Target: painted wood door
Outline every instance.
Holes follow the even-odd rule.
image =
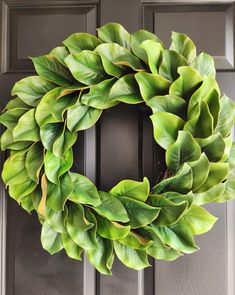
[[[30,216],[9,199],[3,185],[1,183],[0,205],[0,295],[154,295],[230,295],[235,294],[234,282],[235,246],[234,226],[235,222],[235,202],[227,205],[210,205],[209,209],[220,218],[213,230],[206,235],[197,239],[202,251],[195,254],[183,257],[173,262],[151,261],[152,267],[144,271],[137,272],[126,268],[116,260],[113,271],[113,277],[107,277],[96,273],[86,260],[82,262],[72,261],[62,253],[51,256],[42,249],[40,243],[40,227],[35,216]],[[156,33],[168,46],[171,30],[185,32],[195,40],[198,49],[207,51],[215,57],[217,70],[217,78],[223,92],[235,100],[234,47],[234,2],[223,1],[139,0],[20,0],[1,0],[0,41],[1,58],[0,63],[0,101],[2,107],[10,98],[10,90],[15,81],[33,73],[32,64],[28,57],[47,53],[71,33],[78,31],[86,31],[94,34],[97,27],[109,21],[121,22],[131,33],[142,27]],[[153,183],[162,169],[155,164],[163,157],[153,142],[151,125],[147,114],[139,108],[121,105],[111,110],[105,111],[98,125],[80,136],[76,145],[75,169],[85,174],[97,183],[100,188],[107,189],[123,178],[139,179],[146,175]],[[1,155],[1,164],[5,156]]]

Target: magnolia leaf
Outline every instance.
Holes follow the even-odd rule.
[[[122,77],[115,82],[110,91],[108,99],[113,102],[122,102],[130,104],[135,104],[139,103],[143,101],[141,96],[139,92],[139,88],[137,83],[134,77],[134,74],[127,74]]]
[[[196,192],[196,193],[200,193],[208,190],[225,180],[228,174],[229,164],[227,163],[215,163],[211,162],[210,164],[210,168],[208,176],[205,182]]]
[[[66,219],[68,214],[68,210],[66,206],[65,209],[67,210],[57,212],[47,207],[45,209],[45,216],[47,224],[54,230],[59,233],[66,233],[65,222]]]
[[[29,105],[25,104],[19,97],[14,97],[16,98],[11,99],[6,105],[4,109],[4,111],[7,110],[9,110],[21,108],[29,109]]]
[[[197,205],[203,205],[209,203],[214,202],[218,199],[219,199],[221,195],[222,195],[225,190],[225,183],[219,183],[208,190],[204,192],[200,193],[194,193],[194,198],[193,203]]]
[[[193,202],[193,197],[194,197],[193,193],[190,191],[189,193],[185,194],[181,194],[176,192],[170,191],[169,191],[161,194],[161,196],[172,202],[176,204],[181,204],[182,202],[186,202],[188,203],[188,207],[189,209]]]
[[[68,214],[67,223],[71,225],[72,227],[77,229],[79,231],[86,231],[93,227],[94,225],[95,224],[90,222],[86,219],[84,209],[82,205],[78,203],[74,204],[75,203],[70,203],[68,209]]]
[[[97,237],[98,248],[94,250],[87,250],[86,253],[88,259],[93,266],[101,273],[107,275],[112,275],[111,269],[113,264],[114,259],[113,246],[113,242],[106,239],[103,239],[99,237]]]
[[[118,258],[122,263],[128,267],[136,270],[140,270],[149,266],[150,266],[149,262],[148,261],[147,254],[145,250],[140,250],[129,248],[129,247],[119,243],[120,242],[114,241],[114,249],[116,254]]]
[[[186,253],[193,253],[199,250],[199,249],[195,244],[192,231],[188,224],[182,218],[181,220],[174,224],[167,227],[161,226],[152,225],[152,227],[163,243],[169,246],[178,251]]]
[[[182,215],[184,215],[188,207],[188,203],[187,201],[183,201],[179,203],[174,203],[173,201],[169,200],[161,195],[151,195],[149,198],[149,202],[152,206],[156,207],[161,208],[160,212],[157,218],[153,223],[154,224],[160,226],[167,226],[175,223],[178,222]]]
[[[64,128],[62,133],[60,134],[58,138],[56,138],[53,144],[53,149],[52,149],[55,156],[59,157],[63,157],[69,149],[73,146],[76,141],[77,137],[77,134],[74,134],[70,132],[67,128]]]
[[[96,234],[97,224],[96,220],[94,216],[90,211],[89,209],[84,208],[85,216],[86,220],[93,225],[90,229],[84,230],[78,230],[78,224],[74,224],[67,220],[67,229],[69,234],[72,239],[77,245],[85,250],[93,250],[98,249],[98,244]]]
[[[56,57],[48,55],[44,55],[42,56],[36,57],[32,58],[32,59],[35,69],[39,76],[49,81],[61,86],[71,85],[74,81],[74,79],[68,69],[60,63]]]
[[[160,210],[160,208],[156,208],[148,205],[144,203],[133,199],[129,197],[120,196],[119,199],[121,201],[125,208],[129,217],[130,221],[131,228],[138,228],[146,225],[150,223],[156,219],[159,214]]]
[[[148,179],[145,177],[142,182],[135,181],[131,180],[124,180],[118,183],[116,186],[111,189],[110,193],[115,196],[124,196],[129,197],[135,199],[139,201],[146,202],[147,199],[149,194],[150,189],[150,185]]]
[[[151,40],[158,43],[163,46],[163,45],[160,39],[154,34],[145,30],[139,30],[132,34],[131,35],[131,49],[135,55],[145,62],[147,65],[149,60],[145,49],[143,48],[142,48],[141,44],[146,40]],[[146,47],[145,45],[144,47]]]
[[[210,214],[208,211],[201,207],[196,205],[192,205],[185,215],[182,217],[184,221],[191,228],[193,235],[199,235],[207,232],[212,228],[214,224],[217,220],[217,218]]]
[[[221,108],[219,114],[218,123],[216,128],[215,131],[220,132],[224,138],[225,137],[228,136],[231,132],[232,129],[235,122],[235,104],[229,97],[225,96],[223,96],[220,101],[220,104]]]
[[[54,48],[49,54],[50,56],[54,56],[63,66],[67,67],[67,66],[64,61],[65,59],[69,54],[69,52],[65,46],[61,46]]]
[[[80,103],[78,103],[67,111],[67,126],[69,130],[69,131],[73,133],[81,130],[85,130],[93,126],[97,121],[101,115],[102,111],[98,109],[84,105]]]
[[[110,220],[123,222],[124,223],[129,221],[129,218],[126,210],[125,209],[125,205],[123,206],[122,202],[117,198],[108,193],[100,191],[99,193],[101,201],[101,204],[93,208],[98,214]]]
[[[62,42],[68,48],[71,53],[75,54],[80,52],[84,50],[93,50],[102,42],[96,37],[88,33],[75,33],[71,35],[68,38]]]
[[[172,42],[170,46],[170,49],[175,51],[182,55],[190,64],[196,57],[196,47],[192,40],[185,34],[176,32],[172,32],[171,37]]]
[[[28,111],[23,115],[21,116],[18,122],[18,123],[13,130],[13,137],[15,141],[36,141],[40,140],[39,132],[39,128],[35,119],[35,109],[32,109]]]
[[[4,151],[7,149],[16,150],[22,150],[26,148],[27,147],[32,144],[32,142],[26,141],[18,141],[14,142],[13,136],[11,131],[8,128],[2,135],[0,140],[1,144],[1,150]]]
[[[30,214],[31,214],[31,213],[34,209],[33,203],[30,195],[27,195],[25,196],[20,199],[20,204],[22,208]]]
[[[111,78],[103,81],[97,84],[90,87],[89,93],[83,94],[81,97],[81,103],[88,106],[98,109],[105,109],[110,108],[116,105],[118,103],[115,101],[111,101],[109,95],[110,91],[116,80],[115,78]]]
[[[233,200],[235,197],[235,178],[234,174],[230,174],[228,178],[224,184],[224,190],[222,194],[218,195],[217,199],[214,201],[218,203],[227,202]]]
[[[63,249],[63,247],[61,239],[61,235],[55,231],[45,222],[44,221],[41,232],[41,241],[43,248],[51,254],[51,255],[56,253]]]
[[[154,74],[158,74],[158,70],[160,63],[162,55],[162,51],[164,50],[163,46],[159,43],[155,41],[151,40],[145,40],[145,41],[141,43],[140,48],[143,48],[146,52],[148,60],[148,64],[152,73]]]
[[[60,211],[64,210],[65,203],[73,189],[73,184],[71,180],[70,176],[67,172],[66,174],[62,175],[60,179],[60,184],[53,184],[55,183],[48,182],[47,193],[46,205],[53,210],[57,212]]]
[[[33,107],[37,106],[40,100],[47,92],[56,87],[56,85],[45,79],[39,76],[32,76],[21,79],[20,81],[16,82],[12,90],[11,94],[13,95],[17,95],[24,103]]]
[[[28,109],[26,108],[14,108],[9,110],[8,110],[1,115],[0,118],[0,123],[10,130],[10,131],[14,131],[13,130],[18,123],[20,118],[27,112],[28,112]]]
[[[155,186],[153,188],[153,192],[157,194],[160,194],[169,191],[177,192],[179,193],[186,194],[191,190],[193,181],[192,169],[189,165],[185,163],[182,167],[177,173],[177,174],[169,178],[164,179],[159,183]]]
[[[186,60],[183,56],[179,54],[175,51],[171,50],[163,50],[162,55],[162,60],[159,69],[159,74],[169,81],[173,81],[177,79],[179,77],[178,68],[182,66],[187,66],[188,64]]]
[[[212,135],[213,131],[214,121],[209,109],[208,105],[203,101],[199,104],[198,113],[193,118],[186,122],[184,129],[191,133],[193,137],[200,138],[206,138]]]
[[[100,197],[97,190],[96,186],[86,177],[80,174],[76,173],[70,173],[70,176],[73,183],[73,190],[69,196],[69,199],[75,203],[80,204],[78,203],[94,205],[94,207],[100,205],[101,203]]]
[[[228,159],[228,160],[230,167],[231,171],[233,169],[235,169],[235,142],[232,142],[232,144]],[[2,137],[1,139],[1,145],[2,143]]]
[[[114,221],[111,221],[106,218],[105,218],[100,215],[96,214],[97,224],[97,233],[102,237],[106,239],[114,240],[118,240],[122,238],[125,238],[130,231],[131,228],[132,227],[123,225]]]
[[[204,152],[202,153],[199,159],[195,161],[190,162],[186,163],[191,167],[193,178],[192,191],[194,191],[201,187],[205,182],[208,176],[210,168],[210,164],[208,159]]]
[[[157,74],[153,74],[144,72],[140,72],[136,74],[135,73],[135,78],[139,84],[140,92],[143,98],[146,102],[152,98],[153,97],[159,95],[166,95],[170,86],[171,82],[163,77]]]
[[[191,65],[194,69],[195,69],[203,76],[209,76],[215,79],[216,73],[215,65],[213,57],[206,53],[202,52],[201,52],[193,62]]]
[[[9,185],[13,185],[24,182],[28,179],[28,175],[25,167],[26,151],[22,150],[24,151],[16,152],[9,157],[5,162],[3,166],[2,174],[2,178],[4,182],[7,186]]]
[[[74,84],[69,86],[63,87],[60,88],[60,90],[59,94],[57,98],[58,99],[69,94],[76,93],[79,98],[81,94],[84,89],[89,89],[90,87],[78,82],[77,82]]]
[[[202,80],[202,78],[198,72],[192,68],[188,66],[181,66],[183,67],[179,67],[177,71],[180,76],[179,78],[172,83],[170,88],[169,90],[169,94],[172,95],[178,96],[187,100],[191,97],[191,96],[201,84]]]
[[[40,135],[41,141],[46,150],[52,151],[52,149],[53,145],[56,140],[63,132],[64,128],[64,124],[62,123],[49,123],[40,128]]]
[[[39,177],[40,171],[42,167],[43,163],[44,150],[42,145],[39,141],[38,143],[33,144],[28,151],[26,156],[25,163],[25,167],[28,175],[30,179],[38,183],[39,183]]]
[[[214,134],[209,137],[205,138],[201,138],[197,139],[197,141],[201,147],[202,151],[203,152],[204,152],[209,160],[209,161],[213,162],[217,162],[221,160],[224,154],[225,148],[225,142],[221,134],[219,133],[215,133],[217,134]]]
[[[150,116],[151,119],[153,124],[154,132],[154,136],[155,140],[162,148],[167,149],[172,143],[176,141],[178,135],[178,131],[183,129],[185,122],[179,117],[173,114],[165,112],[157,112]]]
[[[71,94],[64,96],[59,99],[57,99],[60,94],[62,88],[58,87],[50,91],[43,97],[38,106],[35,114],[36,120],[40,128],[45,125],[49,123],[53,123],[62,122],[64,121],[64,114],[66,110],[73,106],[76,102],[78,98],[75,94]]]
[[[82,260],[81,255],[83,251],[84,250],[75,243],[73,241],[69,235],[68,233],[62,233],[61,236],[63,247],[66,253],[70,258],[78,260]]]
[[[231,157],[233,157],[232,152],[233,154],[232,148],[233,150],[233,134],[229,134],[231,135],[223,139],[225,144],[224,152],[222,158],[221,157],[220,162],[229,162],[231,170],[233,169],[232,166],[232,161],[230,164],[230,160],[229,158],[231,153]]]
[[[64,156],[60,157],[58,157],[51,152],[47,151],[44,157],[44,161],[45,173],[49,181],[50,181],[55,184],[59,184],[59,180],[61,176],[65,173],[72,167],[73,163],[73,154],[72,149],[69,149],[65,154]]]
[[[106,78],[106,74],[103,67],[101,59],[98,53],[91,51],[87,50],[83,50],[82,52],[75,54],[70,54],[70,55],[66,57],[65,62],[67,65],[72,74],[76,80],[87,85],[92,85],[98,83],[102,81]]]
[[[117,23],[109,23],[97,29],[98,33],[98,37],[102,42],[107,43],[116,43],[124,47],[129,48],[130,46],[130,35],[125,29],[123,26]]]
[[[145,71],[146,69],[143,64],[141,60],[134,55],[132,53],[128,52],[127,53],[116,58],[115,59],[113,62],[116,66],[117,65],[128,67],[135,71]],[[128,70],[130,70],[129,68]]]
[[[151,246],[151,243],[152,245],[153,241],[149,240],[135,232],[132,231],[131,230],[125,238],[118,239],[120,240],[118,242],[131,248],[142,250],[144,250]]]
[[[153,113],[160,112],[165,112],[174,114],[179,116],[180,117],[184,117],[186,112],[187,104],[185,100],[179,97],[171,95],[166,95],[162,96],[156,96],[147,101],[147,103],[146,104],[151,108]]]
[[[186,162],[193,161],[197,160],[200,157],[201,153],[201,149],[199,145],[189,132],[185,131],[179,131],[177,140],[169,146],[166,152],[166,161],[167,167],[173,171],[177,171],[182,164]]]
[[[21,202],[22,198],[28,195],[32,192],[33,192],[37,185],[37,183],[28,178],[24,180],[25,181],[21,183],[11,184],[9,186],[9,195],[18,202]]]

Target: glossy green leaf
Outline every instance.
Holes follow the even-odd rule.
[[[235,104],[229,97],[225,96],[223,96],[220,101],[220,104],[221,108],[219,114],[218,124],[216,128],[216,131],[221,133],[223,137],[224,137],[228,136],[231,132],[232,129],[235,122]]]
[[[129,218],[126,210],[119,198],[114,197],[112,194],[100,191],[99,193],[101,201],[100,205],[93,208],[97,213],[106,218],[113,221],[119,221],[124,223],[129,221]]]
[[[36,57],[32,58],[32,59],[35,69],[39,76],[49,81],[61,86],[71,85],[74,81],[74,79],[68,69],[60,63],[56,57],[48,55],[44,55],[42,56]]]
[[[224,154],[225,148],[225,142],[221,134],[219,133],[215,133],[217,134],[214,134],[209,137],[205,138],[201,138],[197,139],[197,141],[201,147],[202,151],[203,152],[204,152],[209,160],[209,161],[213,162],[217,162],[221,160]]]
[[[110,108],[116,105],[118,101],[113,100],[113,102],[110,98],[109,94],[112,87],[116,81],[116,79],[115,78],[111,78],[103,81],[95,85],[91,86],[89,92],[82,95],[80,100],[82,104],[99,109],[105,109]]]
[[[8,129],[2,134],[0,141],[1,145],[1,150],[4,151],[7,149],[16,150],[22,150],[29,146],[33,142],[25,141],[17,141],[15,142],[13,138],[12,132]]]
[[[214,202],[218,199],[219,199],[221,195],[222,195],[225,190],[225,184],[223,183],[219,183],[208,190],[204,192],[198,193],[194,193],[194,198],[193,203],[197,205],[203,205],[209,203]]]
[[[224,202],[228,202],[229,201],[234,200],[235,196],[235,178],[234,174],[230,174],[228,178],[224,184],[224,190],[222,194],[218,195],[217,199],[214,201],[220,203]]]
[[[154,136],[155,140],[162,148],[167,149],[170,145],[176,141],[178,135],[178,131],[183,129],[184,125],[185,122],[179,117],[173,114],[165,112],[157,112],[150,116],[151,119],[153,124],[154,132]]]
[[[170,226],[166,227],[157,226],[153,225],[152,226],[154,230],[162,241],[162,242],[176,250],[181,252],[188,253],[193,253],[197,251],[199,249],[195,244],[193,237],[193,233],[191,229],[186,222],[182,219],[178,222]]]
[[[100,197],[97,190],[96,186],[86,177],[80,174],[76,173],[70,173],[70,176],[73,183],[73,190],[69,196],[70,200],[76,203],[89,204],[95,206],[100,205],[101,203]]]
[[[156,207],[161,208],[160,212],[157,218],[153,223],[154,224],[160,226],[167,226],[175,223],[178,222],[181,217],[186,211],[188,207],[188,202],[183,200],[181,203],[176,203],[170,200],[169,200],[161,195],[151,195],[149,198],[149,202],[152,206]]]
[[[159,208],[153,207],[148,205],[144,203],[133,199],[129,197],[120,196],[119,199],[121,201],[125,208],[129,217],[130,221],[131,228],[138,228],[146,225],[150,223],[156,219],[159,214],[160,210]]]
[[[127,74],[122,77],[116,81],[114,85],[112,87],[109,94],[109,100],[111,101],[122,102],[130,104],[135,104],[139,103],[143,101],[139,91],[139,88],[133,74]]]
[[[76,141],[77,137],[77,134],[72,133],[66,128],[64,128],[62,133],[59,136],[54,142],[53,145],[53,149],[52,149],[55,156],[59,157],[63,157],[69,149],[73,146]]]
[[[61,89],[62,88],[58,87],[50,91],[43,97],[36,110],[35,116],[38,124],[41,127],[49,123],[53,123],[62,122],[64,121],[64,114],[66,110],[73,106],[76,102],[78,98],[76,94],[71,94],[64,96],[59,99],[58,98],[59,94],[60,96]]]
[[[27,112],[28,112],[28,109],[26,108],[15,108],[8,110],[2,114],[1,113],[0,119],[0,123],[10,130],[10,131],[14,131],[13,130],[18,123],[19,119]]]
[[[45,218],[48,225],[54,230],[59,233],[66,233],[65,223],[68,213],[67,207],[64,208],[67,210],[63,211],[59,211],[57,212],[47,207],[46,206],[45,213]]]
[[[97,121],[101,115],[102,111],[98,109],[84,105],[80,103],[78,103],[67,111],[67,126],[69,130],[73,133],[81,130],[85,130],[93,126]]]
[[[163,45],[160,39],[154,34],[145,30],[139,30],[132,34],[131,35],[131,49],[135,55],[145,62],[147,65],[148,63],[148,56],[146,52],[141,46],[142,43],[146,40],[151,40],[157,42],[163,46]]]
[[[151,246],[151,243],[152,245],[153,241],[149,240],[137,233],[131,230],[125,238],[118,239],[120,240],[118,242],[131,248],[135,249],[144,250]]]
[[[115,196],[124,196],[129,197],[135,199],[139,201],[146,202],[147,199],[149,194],[150,189],[150,185],[148,179],[145,177],[142,182],[130,180],[124,180],[120,182],[115,186],[111,189],[110,193]]]
[[[169,90],[169,94],[172,95],[178,96],[187,100],[191,97],[191,96],[201,84],[202,80],[202,78],[198,72],[192,68],[188,66],[183,66],[179,68],[178,69],[179,78],[172,83],[170,88]]]
[[[159,43],[152,40],[145,40],[145,41],[141,43],[140,48],[142,48],[146,51],[148,62],[148,64],[152,73],[154,74],[158,74],[158,70],[161,60],[162,55],[162,51],[164,50],[163,46]]]
[[[171,83],[170,81],[157,74],[153,74],[145,72],[140,72],[136,74],[135,73],[135,78],[139,84],[140,92],[143,98],[146,102],[152,98],[153,97],[159,95],[163,95],[167,94]]]
[[[41,234],[41,241],[43,248],[51,254],[51,255],[56,253],[63,249],[63,247],[61,239],[61,235],[55,231],[45,222],[43,223]]]
[[[156,96],[147,101],[147,103],[146,104],[151,108],[153,113],[160,112],[165,112],[174,114],[179,116],[180,117],[184,117],[184,116],[186,112],[187,104],[185,100],[179,97],[171,95],[165,95],[163,96]]]
[[[73,163],[73,154],[72,149],[71,149],[67,151],[63,157],[59,157],[55,156],[52,152],[48,151],[46,153],[44,157],[44,161],[45,173],[47,177],[51,182],[55,184],[59,184],[59,180],[61,176],[65,173],[72,167]]]
[[[140,270],[149,266],[150,266],[149,262],[148,261],[147,255],[145,250],[139,250],[130,248],[116,241],[114,241],[114,249],[116,254],[118,258],[122,263],[128,267],[136,270]]]
[[[32,109],[28,111],[23,115],[21,116],[17,124],[13,130],[13,136],[14,140],[23,141],[36,141],[40,140],[39,132],[39,128],[35,119],[35,109]]]
[[[87,250],[86,253],[88,259],[93,266],[101,273],[106,275],[110,275],[112,274],[111,270],[113,263],[114,259],[113,246],[112,241],[110,241],[99,237],[97,238],[98,248],[94,250]]]
[[[213,57],[206,53],[202,52],[201,52],[193,62],[191,65],[194,68],[203,76],[209,76],[213,78],[215,78],[216,72],[215,65]]]
[[[47,194],[47,198],[46,203],[48,207],[57,212],[63,210],[66,202],[69,196],[73,189],[73,184],[70,177],[68,173],[65,174],[60,177],[60,184],[54,184],[50,182],[48,182]]]
[[[49,123],[40,128],[40,135],[41,141],[46,150],[52,151],[52,149],[53,145],[56,140],[62,133],[64,128],[64,124],[62,123]]]
[[[182,55],[190,64],[196,57],[196,49],[195,45],[191,39],[185,34],[176,32],[172,32],[171,37],[172,42],[170,46],[170,49],[175,51]]]
[[[190,162],[186,163],[191,167],[192,171],[193,178],[192,191],[194,191],[196,190],[204,184],[207,178],[209,173],[210,167],[209,161],[205,153],[202,153],[199,159],[195,161]]]
[[[30,179],[38,183],[39,181],[39,177],[40,171],[42,167],[43,163],[44,150],[43,147],[40,142],[33,144],[27,153],[25,161],[25,167],[28,175]]]
[[[71,258],[77,260],[82,260],[81,253],[82,255],[83,249],[76,244],[71,238],[68,233],[62,233],[61,236],[63,247],[67,255]]]
[[[67,66],[64,61],[65,59],[69,54],[69,52],[65,46],[61,46],[57,47],[50,51],[49,55],[52,56],[54,56],[63,66],[67,67]]]
[[[34,107],[37,106],[40,100],[47,92],[56,87],[56,85],[45,79],[39,76],[32,76],[21,79],[20,81],[16,82],[13,88],[11,93],[12,95],[16,95],[26,104]]]
[[[30,108],[29,105],[25,104],[19,97],[14,97],[16,98],[11,99],[6,105],[4,109],[4,111],[7,110],[9,110],[21,108],[29,109]]]
[[[102,81],[106,78],[106,74],[104,70],[100,56],[95,52],[87,50],[83,50],[82,52],[75,54],[70,54],[70,55],[66,57],[65,62],[67,65],[72,74],[76,80],[87,85],[92,85],[98,83]]]
[[[68,224],[75,228],[79,231],[86,231],[93,227],[94,225],[95,224],[90,222],[86,219],[84,209],[82,205],[78,203],[74,204],[75,203],[71,203],[68,208],[69,210],[67,221]]]
[[[31,198],[30,195],[26,195],[28,196],[23,196],[25,197],[21,198],[20,203],[21,207],[30,214],[31,214],[31,213],[34,209],[33,203]]]
[[[227,163],[215,163],[211,162],[210,164],[210,168],[208,176],[206,181],[205,182],[196,192],[199,193],[206,191],[210,189],[220,183],[226,178],[228,174],[229,164]]]
[[[159,69],[159,74],[169,81],[173,81],[177,79],[179,76],[178,68],[182,66],[187,66],[188,64],[186,60],[183,56],[179,54],[175,51],[171,50],[164,50],[162,53],[162,60]]]
[[[98,214],[96,214],[97,224],[97,233],[102,237],[106,239],[117,240],[122,239],[120,238],[125,238],[130,231],[131,227],[129,226],[123,225],[114,221],[111,221],[106,218],[105,218]]]
[[[232,142],[232,144],[228,159],[229,165],[230,165],[230,169],[235,169],[235,142]],[[2,143],[2,139],[1,137],[1,141]]]
[[[69,234],[72,239],[77,245],[85,250],[93,250],[98,249],[98,244],[96,234],[97,223],[95,218],[93,214],[91,213],[89,209],[84,208],[85,214],[85,218],[86,218],[88,222],[94,224],[94,226],[89,229],[85,230],[78,230],[77,225],[78,227],[78,224],[74,224],[69,222],[69,220],[67,220],[67,229]]]
[[[199,145],[189,132],[185,131],[179,131],[177,140],[169,146],[166,152],[166,161],[167,167],[173,171],[177,171],[182,164],[186,162],[193,161],[197,160],[200,157],[201,153],[201,149]]]
[[[11,184],[9,186],[9,195],[18,202],[21,202],[22,198],[28,195],[33,192],[37,185],[37,183],[28,178],[21,183]]]
[[[190,228],[191,228],[193,235],[199,235],[207,232],[212,228],[214,224],[217,220],[217,218],[215,217],[202,207],[196,205],[192,205],[185,215],[183,217],[184,223],[185,221]]]
[[[67,38],[67,39],[63,41],[63,43],[69,50],[72,54],[78,53],[84,50],[93,50],[102,42],[96,37],[88,33],[75,33],[71,35]]]
[[[98,38],[105,43],[116,43],[124,47],[129,48],[130,44],[130,35],[125,29],[123,26],[117,23],[107,23],[107,24],[97,29],[98,33]]]
[[[186,194],[191,190],[193,181],[192,169],[189,165],[185,163],[182,167],[177,173],[177,174],[171,177],[164,179],[155,186],[153,188],[153,192],[157,194],[160,194],[169,191],[177,192],[179,193]]]

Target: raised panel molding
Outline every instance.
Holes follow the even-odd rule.
[[[143,3],[141,13],[142,27],[155,33],[168,45],[171,31],[179,31],[184,32],[190,36],[194,40],[199,51],[203,49],[214,56],[216,68],[219,71],[235,71],[234,56],[234,13],[235,9],[234,2],[226,3],[225,4],[216,2],[204,4],[201,3],[197,4],[195,2],[186,4],[179,1],[166,2],[158,1],[153,3]],[[198,35],[198,31],[204,32]]]
[[[53,48],[60,45],[62,41],[70,34],[77,31],[84,31],[95,34],[97,25],[97,1],[90,3],[82,1],[37,1],[25,1],[20,3],[15,1],[1,1],[1,14],[2,18],[0,48],[1,46],[1,63],[0,68],[2,74],[15,73],[29,73],[33,72],[33,65],[28,56],[35,56],[48,53]]]

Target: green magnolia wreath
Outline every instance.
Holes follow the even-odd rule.
[[[199,250],[194,241],[194,235],[205,233],[212,228],[216,218],[200,206],[212,202],[224,202],[235,198],[235,178],[232,172],[235,166],[234,145],[231,134],[235,118],[235,104],[226,96],[220,97],[220,91],[215,79],[215,70],[213,58],[204,52],[197,55],[195,46],[191,39],[184,34],[173,32],[170,48],[165,49],[163,44],[156,35],[144,30],[129,34],[120,24],[110,23],[98,29],[98,38],[87,33],[75,33],[68,37],[61,46],[54,49],[48,55],[32,58],[38,76],[27,77],[16,83],[12,90],[13,99],[9,101],[0,117],[0,121],[6,128],[1,138],[1,150],[10,150],[10,154],[4,164],[2,175],[3,181],[9,189],[10,196],[29,212],[35,209],[42,225],[41,240],[43,248],[52,254],[64,249],[69,257],[80,260],[83,251],[97,270],[105,274],[110,274],[115,253],[122,263],[131,268],[138,270],[148,266],[148,255],[158,259],[173,260],[185,253],[192,253]],[[73,164],[73,153],[72,148],[77,138],[78,131],[86,130],[95,124],[104,110],[112,107],[121,102],[128,104],[144,104],[152,110],[152,119],[155,142],[166,150],[165,159],[167,170],[164,177],[151,190],[147,177],[143,181],[123,180],[108,192],[98,191],[95,185],[85,176],[70,171]]]

